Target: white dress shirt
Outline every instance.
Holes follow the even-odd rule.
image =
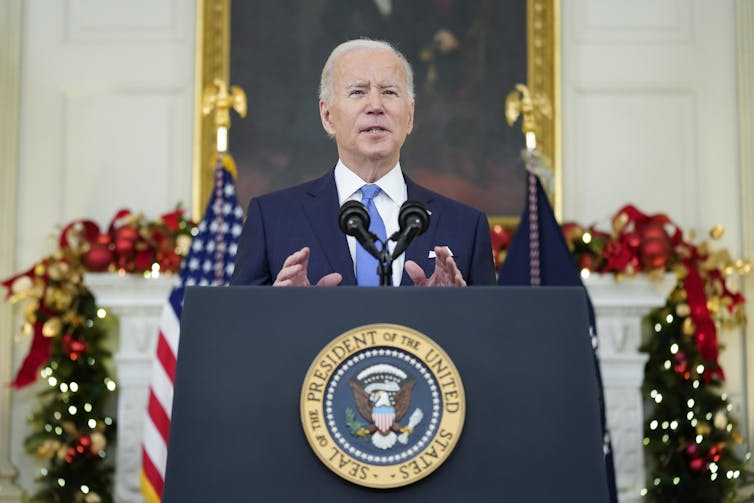
[[[399,230],[398,217],[400,207],[407,199],[407,188],[399,163],[375,183],[381,190],[374,199],[374,203],[384,223],[387,237]],[[361,187],[367,183],[347,167],[339,160],[334,171],[335,180],[340,205],[350,200],[356,200],[361,201]],[[392,264],[392,283],[394,287],[400,285],[404,267],[405,254],[401,254]],[[347,236],[348,245],[354,265],[354,275],[355,273],[355,256],[357,242],[354,236]],[[391,253],[395,246],[395,241],[390,241],[388,247]]]

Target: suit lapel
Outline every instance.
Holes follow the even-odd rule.
[[[434,259],[429,259],[428,255],[429,251],[434,249],[439,221],[441,217],[441,209],[436,200],[436,194],[418,185],[404,174],[407,187],[407,194],[408,200],[415,200],[424,203],[430,212],[430,225],[426,232],[416,238],[407,249],[405,253],[405,259],[414,261],[424,269],[425,273],[430,274],[434,271]],[[401,285],[414,285],[410,278],[404,270],[401,281]]]
[[[330,170],[327,174],[312,183],[307,192],[308,197],[303,200],[304,213],[312,229],[321,250],[333,271],[341,272],[343,278],[342,285],[356,285],[356,280],[353,270],[353,263],[345,235],[340,229],[337,222],[338,208],[338,196],[334,176],[334,171]]]

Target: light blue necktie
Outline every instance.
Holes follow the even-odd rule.
[[[357,282],[359,286],[380,286],[380,279],[378,273],[378,268],[379,262],[357,242],[356,245],[356,272]],[[376,235],[384,243],[386,240],[386,232],[384,223],[374,203],[373,199],[381,191],[380,187],[374,184],[367,184],[361,187],[362,201],[366,208],[370,216],[370,223],[369,230]],[[378,243],[377,248],[381,250],[381,245]]]

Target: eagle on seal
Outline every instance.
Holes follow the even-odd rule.
[[[411,394],[415,385],[414,379],[407,381],[392,394],[386,389],[378,389],[368,392],[355,380],[350,380],[349,384],[353,392],[355,403],[360,414],[370,425],[366,428],[362,427],[356,432],[356,436],[365,437],[373,434],[373,441],[376,446],[386,449],[393,446],[396,439],[395,434],[405,433],[410,435],[413,431],[413,427],[402,427],[399,423],[407,413],[410,405]],[[387,438],[383,439],[376,438],[378,435]]]

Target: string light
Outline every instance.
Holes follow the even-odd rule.
[[[69,387],[72,392],[77,392],[78,390],[78,384],[74,381],[69,384]]]
[[[691,408],[694,406],[695,402],[693,398],[690,398],[687,402],[688,407]]]
[[[671,353],[676,355],[679,349],[679,348],[678,344],[674,343],[673,343],[670,348]]]
[[[97,311],[97,317],[101,319],[104,319],[107,315],[107,311],[104,309],[103,308],[99,308]]]
[[[116,388],[116,383],[112,380],[109,378],[105,378],[105,380],[104,381],[106,386],[109,391],[114,391]]]
[[[89,419],[87,423],[90,429],[94,429],[95,428],[97,423],[95,419]]]
[[[68,386],[67,384],[63,382],[64,383],[60,383],[60,391],[64,393],[68,391]]]
[[[592,236],[587,230],[582,236],[582,241],[587,244],[591,242],[592,238]]]
[[[667,324],[668,323],[672,323],[673,319],[673,315],[672,314],[668,314],[666,317]]]
[[[58,484],[60,487],[64,487],[65,485],[65,480],[62,478],[58,478],[57,480]]]
[[[662,325],[660,323],[656,323],[654,326],[655,331],[659,333],[660,332],[662,331]]]

